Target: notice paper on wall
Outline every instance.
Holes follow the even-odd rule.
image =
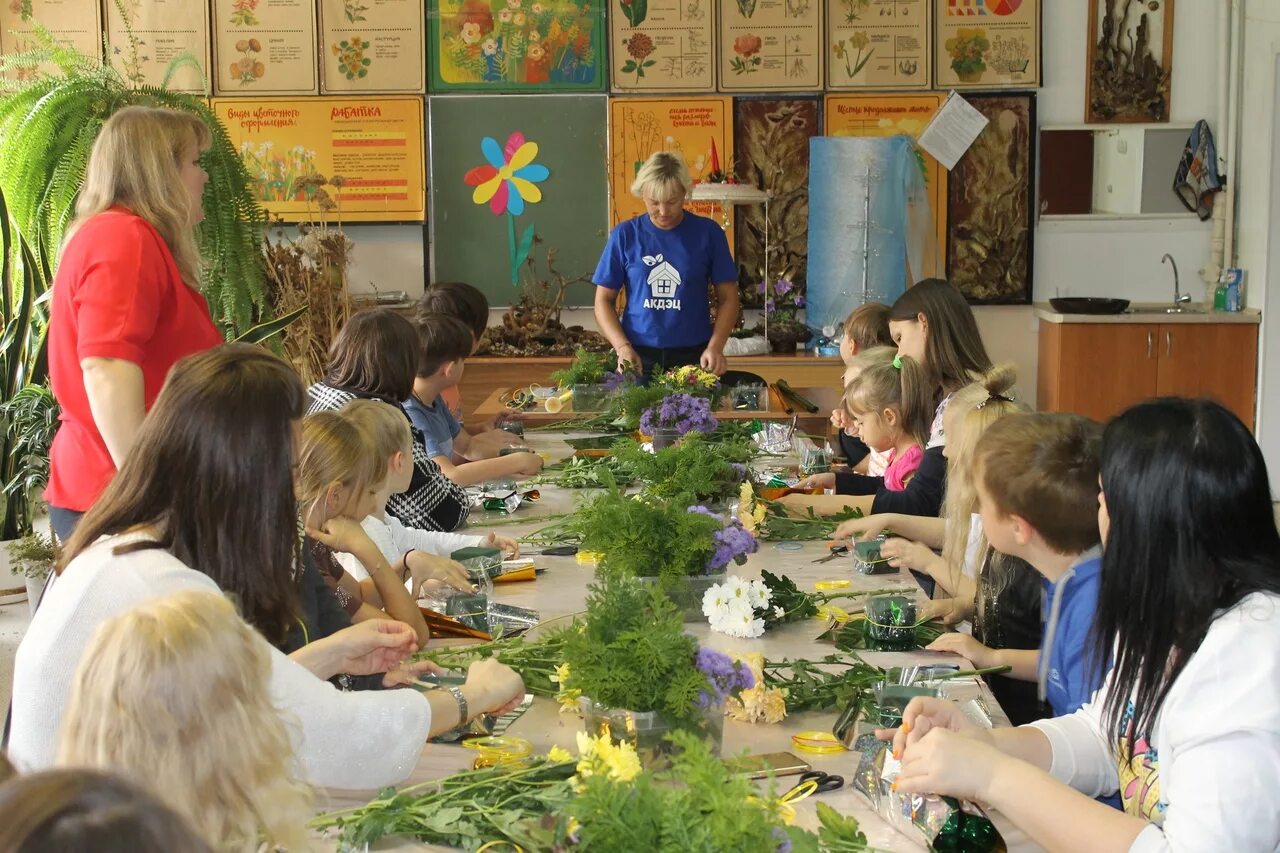
[[[989,119],[953,90],[918,138],[917,143],[950,172],[988,124]]]

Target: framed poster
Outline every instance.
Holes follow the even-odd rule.
[[[1113,0],[1089,0],[1089,47],[1088,52],[1085,121],[1091,123],[1115,123],[1128,122],[1155,123],[1169,121],[1171,78],[1173,55],[1174,0],[1150,0],[1134,7],[1129,3],[1117,3]]]
[[[826,0],[827,68],[828,89],[848,90],[928,88],[931,35],[930,0]]]
[[[435,93],[455,91],[523,92],[604,91],[604,0],[428,0],[427,13],[430,36],[431,91]]]
[[[1032,293],[1036,121],[1034,93],[1004,93],[965,96],[967,100],[990,120],[988,124],[950,174],[948,196],[949,239],[947,247],[947,278],[974,304],[1030,304]]]
[[[823,57],[822,0],[722,0],[719,4],[718,74],[720,91],[801,91],[820,90],[823,85]]]
[[[300,0],[213,0],[215,76],[214,95],[263,95],[316,94],[318,90],[318,62],[316,54],[316,32],[315,3]]]
[[[716,33],[715,0],[606,0],[609,4],[610,38],[610,83],[614,92],[659,92],[664,91],[715,92],[715,55]]]
[[[209,4],[203,0],[123,0],[119,3],[109,0],[104,5],[107,11],[108,59],[127,81],[135,85],[162,86],[172,63],[185,54],[195,58],[196,68],[184,63],[175,67],[168,83],[168,89],[202,95],[209,95],[210,63]],[[122,7],[132,25],[131,34],[121,13]]]
[[[1040,87],[1041,83],[1041,25],[1040,0],[935,0],[934,62],[933,89],[1016,88]]]
[[[212,107],[239,151],[251,177],[256,181],[258,199],[269,213],[290,222],[317,220],[319,209],[306,181],[309,176],[328,175],[329,189],[339,208],[334,216],[346,221],[383,222],[423,221],[425,217],[425,182],[423,149],[425,138],[423,98],[415,97],[304,97],[288,99],[253,99],[213,98]]]
[[[351,92],[424,93],[426,89],[425,12],[423,0],[320,0],[322,74],[320,87],[324,93]]]
[[[644,212],[644,202],[631,194],[630,188],[641,165],[657,151],[672,151],[682,154],[695,184],[707,180],[718,171],[722,176],[728,172],[727,161],[733,149],[733,126],[732,97],[691,97],[667,99],[633,98],[609,98],[609,149],[610,227]],[[731,210],[715,202],[686,202],[686,209],[717,220],[725,226],[730,246],[734,246]]]
[[[39,49],[40,42],[34,31],[36,23],[48,30],[57,43],[73,48],[91,57],[101,58],[102,43],[101,36],[102,27],[100,6],[96,0],[12,0],[0,5],[0,54],[9,55]],[[19,82],[34,78],[43,72],[56,70],[52,62],[39,65],[12,69],[7,76]]]
[[[897,95],[827,95],[824,106],[824,136],[890,136],[902,134],[917,138],[947,98],[941,92]],[[916,147],[936,227],[936,244],[927,256],[940,256],[946,246],[948,222],[947,213],[948,172],[935,158]],[[941,274],[941,270],[922,270],[917,279]]]
[[[528,287],[557,283],[557,276],[587,281],[570,286],[564,304],[590,305],[595,291],[588,281],[598,262],[607,236],[607,103],[604,95],[510,95],[490,97],[433,97],[430,101],[431,147],[432,261],[435,280],[471,281],[487,293],[491,306],[513,306]]]
[[[738,266],[743,305],[755,307],[763,303],[758,289],[766,270],[774,280],[785,273],[792,283],[802,288],[806,280],[809,212],[809,166],[810,138],[820,134],[821,101],[817,96],[784,98],[736,98],[734,105],[734,174],[740,183],[768,190],[772,195],[768,209],[768,264],[765,260],[766,238],[765,205],[737,205],[734,256]]]

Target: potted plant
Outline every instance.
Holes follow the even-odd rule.
[[[12,524],[12,530],[6,524],[5,539],[28,535],[32,532],[33,509],[39,502],[39,497],[49,480],[49,449],[58,424],[59,407],[47,384],[26,386],[0,407],[0,418],[4,422],[6,455],[4,469],[5,475],[6,517]]]
[[[51,537],[47,535],[36,533],[29,533],[20,539],[9,542],[7,546],[12,571],[16,572],[20,571],[25,577],[30,613],[34,614],[44,588],[57,558],[57,549]]]
[[[799,317],[799,311],[806,305],[804,296],[785,274],[769,287],[762,283],[760,287],[765,296],[765,305],[767,337],[771,350],[777,353],[794,353],[797,345],[808,341],[813,333]]]
[[[749,670],[720,653],[699,646],[695,639],[684,633],[679,611],[661,592],[620,574],[605,574],[591,586],[582,630],[567,634],[564,647],[564,664],[559,674],[565,700],[577,699],[589,734],[608,734],[615,740],[631,742],[645,765],[662,763],[675,746],[666,737],[674,731],[685,731],[705,741],[718,755],[723,732],[724,701],[731,694],[755,684]]]
[[[561,389],[572,389],[573,408],[577,412],[598,412],[604,408],[606,394],[609,389],[604,384],[609,374],[616,371],[616,361],[605,353],[593,353],[581,346],[576,349],[574,359],[566,368],[552,373],[550,377]]]
[[[978,83],[987,69],[984,59],[986,52],[991,48],[984,29],[978,28],[958,28],[955,36],[945,41],[945,47],[951,57],[951,67],[961,82],[968,83]]]

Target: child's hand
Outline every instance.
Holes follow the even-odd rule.
[[[887,559],[890,566],[897,568],[906,568],[924,570],[936,555],[926,545],[901,538],[890,538],[885,541],[880,548],[881,556]]]
[[[932,599],[918,608],[917,613],[919,618],[927,620],[939,620],[945,625],[951,626],[963,621],[972,615],[972,602],[956,598]]]
[[[801,480],[795,488],[804,490],[821,488],[824,489],[831,489],[835,487],[835,474],[830,472],[825,473],[815,474]]]
[[[542,457],[535,453],[527,452],[509,454],[507,458],[513,460],[512,464],[516,466],[512,472],[517,476],[527,477],[535,475],[540,472],[543,466]]]
[[[830,417],[830,423],[836,428],[840,430],[846,429],[849,425],[848,417],[843,407],[839,407],[832,410]]]
[[[363,555],[377,554],[378,550],[363,529],[359,522],[344,516],[338,516],[328,520],[319,528],[306,526],[306,534],[336,552],[348,553],[356,556],[364,562]]]
[[[929,650],[947,652],[957,654],[969,660],[975,668],[982,669],[999,665],[997,651],[985,646],[966,633],[944,633],[933,641],[927,648]]]
[[[383,688],[389,688],[411,685],[420,679],[420,675],[429,674],[439,675],[444,673],[443,669],[432,661],[424,660],[422,661],[408,661],[394,669],[387,671],[383,679]]]
[[[456,589],[469,592],[475,589],[466,570],[460,563],[446,558],[415,549],[406,556],[406,567],[412,580],[412,590],[415,601],[420,597],[421,588],[427,581],[436,580],[441,581]]]
[[[849,520],[842,523],[836,528],[832,538],[835,543],[846,542],[854,540],[874,539],[886,531],[890,523],[890,518],[888,514],[877,514]]]
[[[520,675],[509,667],[492,658],[486,658],[473,664],[468,668],[465,686],[472,688],[482,695],[482,700],[471,710],[501,714],[513,709],[524,699],[525,686]]]
[[[915,742],[907,746],[901,754],[902,762],[893,789],[902,793],[920,793],[948,795],[974,801],[988,801],[992,778],[1001,774],[1001,767],[1013,759],[997,749],[988,738],[979,739],[936,726]]]
[[[491,531],[480,544],[484,547],[499,548],[503,553],[505,558],[509,559],[513,559],[519,556],[520,551],[519,544],[516,540],[499,535],[495,532]]]

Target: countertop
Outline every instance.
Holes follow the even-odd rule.
[[[1202,325],[1225,324],[1260,324],[1260,314],[1259,309],[1246,309],[1240,312],[1204,311],[1204,304],[1193,304],[1187,307],[1201,309],[1204,313],[1165,314],[1164,310],[1170,303],[1133,303],[1127,313],[1111,315],[1063,314],[1054,310],[1048,302],[1034,303],[1035,315],[1041,321],[1060,324],[1195,324]]]

